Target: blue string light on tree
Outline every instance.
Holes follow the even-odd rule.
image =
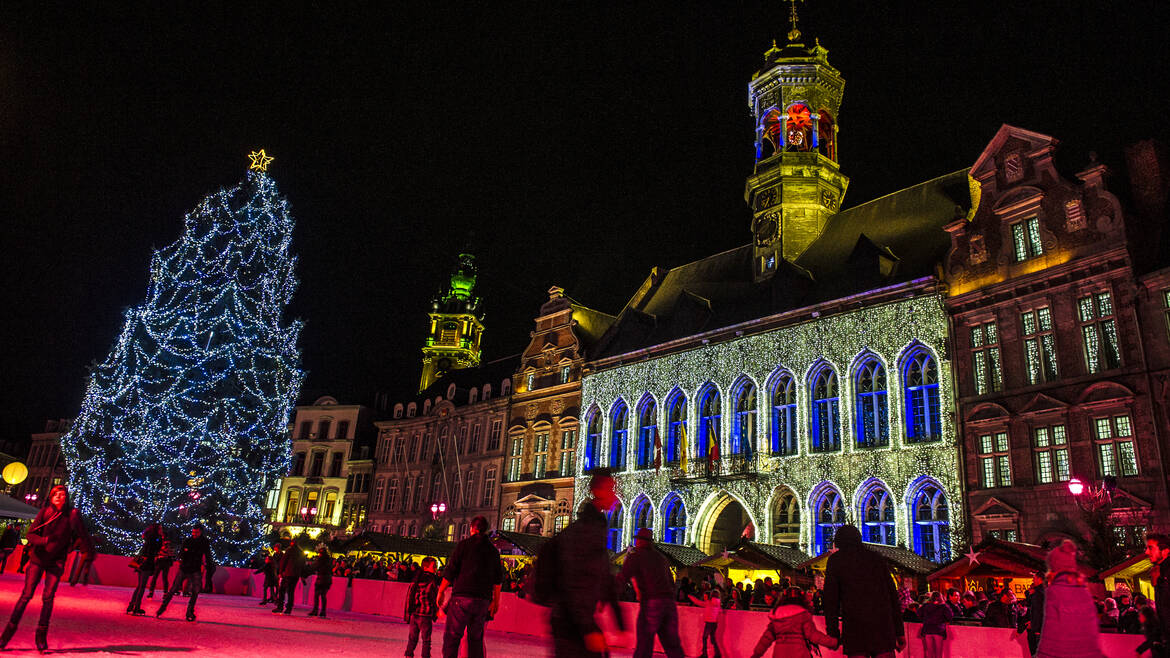
[[[252,164],[240,185],[207,196],[186,216],[181,239],[153,254],[146,302],[126,310],[124,326],[108,357],[92,369],[79,417],[62,441],[74,501],[109,547],[127,553],[137,549],[143,528],[153,520],[183,531],[198,522],[207,526],[217,560],[237,565],[263,546],[265,523],[262,500],[276,478],[287,472],[290,460],[289,418],[303,379],[297,342],[301,323],[282,323],[282,314],[297,286],[290,246],[294,221],[266,168],[273,159],[262,150],[251,154]]]

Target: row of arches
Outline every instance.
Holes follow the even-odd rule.
[[[723,490],[711,492],[699,506],[694,518],[690,518],[683,495],[676,491],[670,492],[656,505],[646,493],[637,494],[628,505],[622,500],[608,514],[607,546],[614,551],[621,551],[640,528],[650,528],[659,541],[676,544],[692,544],[705,553],[714,554],[731,546],[742,536],[761,542],[805,548],[813,555],[820,555],[831,548],[837,529],[847,523],[853,523],[861,530],[864,541],[892,546],[901,544],[927,559],[941,563],[951,558],[950,506],[944,489],[935,478],[923,476],[910,483],[899,500],[881,478],[871,478],[860,484],[848,499],[837,484],[827,480],[813,487],[807,497],[799,497],[791,486],[782,485],[775,488],[764,509],[754,510],[742,498]]]
[[[594,404],[587,416],[585,449],[581,459],[582,472],[605,465],[616,471],[633,470],[652,468],[658,460],[667,464],[679,463],[684,447],[689,457],[707,458],[713,446],[726,453],[751,458],[761,449],[772,456],[787,456],[802,453],[798,429],[798,408],[807,411],[808,442],[804,451],[815,453],[838,452],[842,447],[842,436],[851,436],[857,448],[881,448],[891,444],[890,384],[894,379],[903,404],[904,438],[909,443],[923,443],[942,439],[942,416],[937,357],[926,347],[917,343],[904,352],[897,365],[897,378],[888,377],[886,364],[876,353],[864,352],[855,359],[848,372],[852,382],[853,428],[842,428],[842,395],[836,367],[824,360],[816,362],[805,374],[802,385],[791,371],[781,367],[767,380],[765,397],[761,399],[756,382],[748,375],[740,375],[729,388],[731,401],[725,420],[723,394],[716,382],[707,382],[697,391],[695,422],[688,424],[689,396],[677,386],[664,399],[665,440],[661,438],[658,399],[646,392],[632,411],[625,399],[619,397],[605,414]],[[767,433],[762,438],[758,431],[761,417],[766,417]],[[720,436],[726,426],[728,436],[725,443]],[[603,425],[609,425],[608,437],[603,434]],[[631,416],[635,421],[631,437]]]

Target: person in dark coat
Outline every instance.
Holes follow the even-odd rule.
[[[1152,565],[1151,580],[1154,590],[1154,600],[1158,602],[1170,602],[1170,561],[1166,561],[1170,554],[1170,536],[1160,533],[1152,533],[1147,535],[1147,547],[1146,554]],[[1170,608],[1157,615],[1157,621],[1161,629],[1161,641],[1164,646],[1170,646]]]
[[[254,573],[264,573],[264,578],[262,599],[259,605],[265,605],[270,602],[275,602],[278,597],[279,581],[279,570],[283,557],[281,545],[278,541],[272,545],[272,552],[265,557],[264,564]]]
[[[65,560],[71,546],[80,541],[86,553],[85,559],[92,560],[95,553],[93,543],[80,514],[69,501],[67,488],[62,484],[52,488],[43,507],[31,524],[27,534],[28,544],[26,548],[31,554],[26,573],[24,588],[14,607],[8,624],[0,636],[0,649],[4,648],[11,639],[38,583],[43,579],[42,606],[35,637],[35,644],[38,650],[44,652],[47,648],[47,632],[54,602],[55,593],[63,573]]]
[[[1014,596],[1010,590],[1004,589],[999,592],[996,599],[989,604],[985,613],[985,617],[982,622],[982,626],[986,627],[1009,628],[1017,628],[1017,615]]]
[[[615,620],[620,624],[622,620],[617,604],[617,595],[606,546],[607,521],[605,513],[616,505],[615,481],[608,469],[595,469],[590,482],[591,499],[581,503],[576,520],[556,535],[557,588],[551,606],[550,622],[554,643],[554,655],[558,658],[599,658],[607,654],[605,638],[593,615],[602,604],[610,605],[616,613]]]
[[[149,580],[156,569],[156,559],[160,552],[164,539],[161,527],[158,523],[152,523],[142,532],[143,544],[138,554],[142,561],[138,569],[138,581],[126,611],[127,614],[138,615],[145,615],[146,611],[141,608],[141,603]]]
[[[313,607],[308,616],[318,616],[322,619],[326,618],[327,594],[332,584],[333,570],[333,559],[329,550],[325,544],[320,544],[317,548],[318,555],[314,561],[313,568],[315,575]]]
[[[886,559],[863,546],[860,532],[854,525],[842,525],[833,538],[837,551],[828,558],[823,598],[827,634],[839,639],[844,654],[849,657],[858,656],[880,658],[891,658],[906,647],[905,628],[901,618],[900,603]]]
[[[678,616],[673,575],[665,558],[654,545],[651,528],[642,527],[636,534],[634,549],[627,554],[620,573],[621,579],[633,583],[639,602],[639,609],[636,626],[636,646],[633,658],[650,658],[654,648],[654,639],[657,634],[667,658],[683,658],[683,650],[679,639]]]
[[[1026,597],[1027,612],[1018,620],[1017,631],[1025,633],[1031,655],[1036,656],[1038,652],[1038,647],[1043,626],[1045,599],[1045,583],[1042,575],[1038,573],[1034,575],[1032,584]]]
[[[296,586],[306,560],[303,551],[294,541],[290,539],[281,559],[279,573],[281,579],[277,595],[277,607],[273,610],[273,614],[291,614],[293,609]]]
[[[7,560],[14,551],[20,540],[20,532],[16,523],[9,523],[0,537],[0,573],[3,573],[6,567]]]
[[[174,562],[174,557],[171,540],[166,537],[164,531],[159,552],[155,560],[155,569],[150,579],[148,599],[154,597],[156,585],[160,575],[162,576],[163,592],[165,593],[169,588],[170,581],[169,576],[169,571]]]
[[[204,527],[197,523],[191,530],[191,536],[182,543],[178,557],[179,571],[174,580],[171,587],[166,593],[156,613],[156,617],[162,617],[172,598],[183,589],[184,583],[188,583],[191,593],[187,607],[186,620],[191,622],[196,621],[194,610],[202,585],[204,565],[209,571],[214,571],[215,565],[208,540],[204,535]]]
[[[444,591],[449,588],[453,593],[447,607],[447,619],[443,640],[443,658],[457,658],[459,647],[465,633],[467,638],[467,653],[469,658],[484,658],[483,634],[485,623],[497,613],[503,579],[503,569],[499,553],[487,535],[489,527],[486,517],[476,516],[470,523],[470,536],[457,544],[447,562],[436,598],[442,607]]]
[[[404,619],[409,625],[408,639],[405,654],[406,658],[413,658],[414,651],[421,637],[422,647],[421,658],[431,658],[432,634],[433,623],[438,613],[437,595],[440,579],[437,573],[437,560],[432,557],[425,557],[422,561],[422,568],[418,570],[414,581],[409,588],[404,605]]]

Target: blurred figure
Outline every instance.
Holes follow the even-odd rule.
[[[155,591],[156,585],[160,575],[162,576],[163,592],[165,593],[169,588],[169,570],[173,564],[174,558],[172,543],[164,534],[159,552],[155,561],[155,570],[150,579],[149,588],[150,591],[146,598],[153,598]]]
[[[678,616],[673,575],[665,558],[654,545],[652,529],[643,527],[636,532],[634,549],[628,553],[620,573],[621,578],[633,584],[639,603],[639,610],[636,625],[636,646],[633,658],[650,658],[653,652],[655,635],[657,636],[668,658],[684,658],[678,628]]]
[[[777,605],[769,612],[768,619],[769,623],[751,654],[751,658],[761,658],[770,646],[773,646],[772,658],[810,658],[813,645],[819,645],[831,649],[838,648],[838,641],[817,629],[806,605],[807,600],[800,588],[790,588],[777,599]],[[817,647],[816,654],[820,653]]]
[[[156,566],[156,559],[160,551],[163,540],[163,535],[161,527],[158,523],[152,523],[142,532],[143,544],[135,561],[139,563],[137,584],[125,613],[135,615],[145,615],[146,611],[141,608],[141,603],[150,578],[154,573]]]
[[[293,540],[289,539],[279,565],[280,584],[278,589],[277,606],[273,611],[274,614],[291,614],[294,604],[296,586],[306,560],[303,550]]]
[[[6,567],[7,560],[14,551],[20,540],[20,533],[19,528],[16,523],[9,523],[0,537],[0,573],[3,573]]]
[[[202,585],[204,565],[210,571],[214,571],[214,559],[211,553],[209,541],[204,535],[204,528],[200,523],[192,527],[191,536],[183,541],[179,554],[179,572],[174,580],[170,589],[165,593],[160,606],[156,612],[156,617],[162,617],[172,598],[183,589],[184,583],[189,585],[191,593],[187,606],[186,621],[196,622],[195,607]]]
[[[1044,619],[1037,656],[1047,658],[1101,658],[1103,654],[1099,646],[1099,633],[1096,606],[1076,563],[1077,547],[1072,541],[1066,539],[1049,553],[1047,559],[1048,567]]]
[[[953,611],[944,599],[941,592],[935,591],[930,596],[928,602],[919,607],[918,614],[922,624],[920,632],[922,638],[925,658],[942,658],[943,652],[943,645],[947,637],[947,626],[954,616]]]
[[[318,616],[322,619],[326,618],[327,595],[332,583],[333,567],[333,559],[327,546],[323,543],[317,546],[318,555],[314,563],[314,571],[315,575],[313,607],[308,616]]]
[[[476,516],[470,523],[470,536],[458,543],[448,560],[437,595],[438,603],[442,606],[444,592],[450,588],[453,594],[448,604],[447,619],[443,641],[443,658],[457,658],[461,641],[466,632],[469,658],[484,658],[483,634],[485,625],[498,611],[503,575],[503,568],[499,553],[487,535],[489,527],[486,517]]]

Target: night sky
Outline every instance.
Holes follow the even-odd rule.
[[[122,310],[145,298],[150,252],[179,238],[183,216],[205,195],[242,179],[249,151],[262,147],[277,159],[269,170],[292,205],[301,284],[289,313],[307,321],[301,343],[308,376],[301,402],[326,394],[369,405],[376,390],[411,390],[417,383],[426,309],[463,249],[478,254],[486,318],[485,361],[517,353],[526,344],[533,316],[553,283],[585,305],[616,313],[654,265],[674,266],[748,242],[750,221],[741,193],[753,159],[753,127],[745,90],[771,42],[788,32],[786,3],[419,2],[364,16],[322,2],[310,10],[242,10],[234,2],[214,11],[168,2],[143,13],[6,4],[0,11],[0,204],[5,246],[0,262],[6,333],[2,346],[3,439],[24,440],[48,418],[76,416],[88,363],[105,357],[122,323]],[[839,120],[841,169],[851,178],[846,207],[972,164],[1002,122],[1061,138],[1058,163],[1071,173],[1086,165],[1090,149],[1120,172],[1123,146],[1149,136],[1170,143],[1166,34],[1170,33],[1170,2],[1023,2],[971,3],[816,0],[799,7],[806,44],[818,37],[847,82]]]

